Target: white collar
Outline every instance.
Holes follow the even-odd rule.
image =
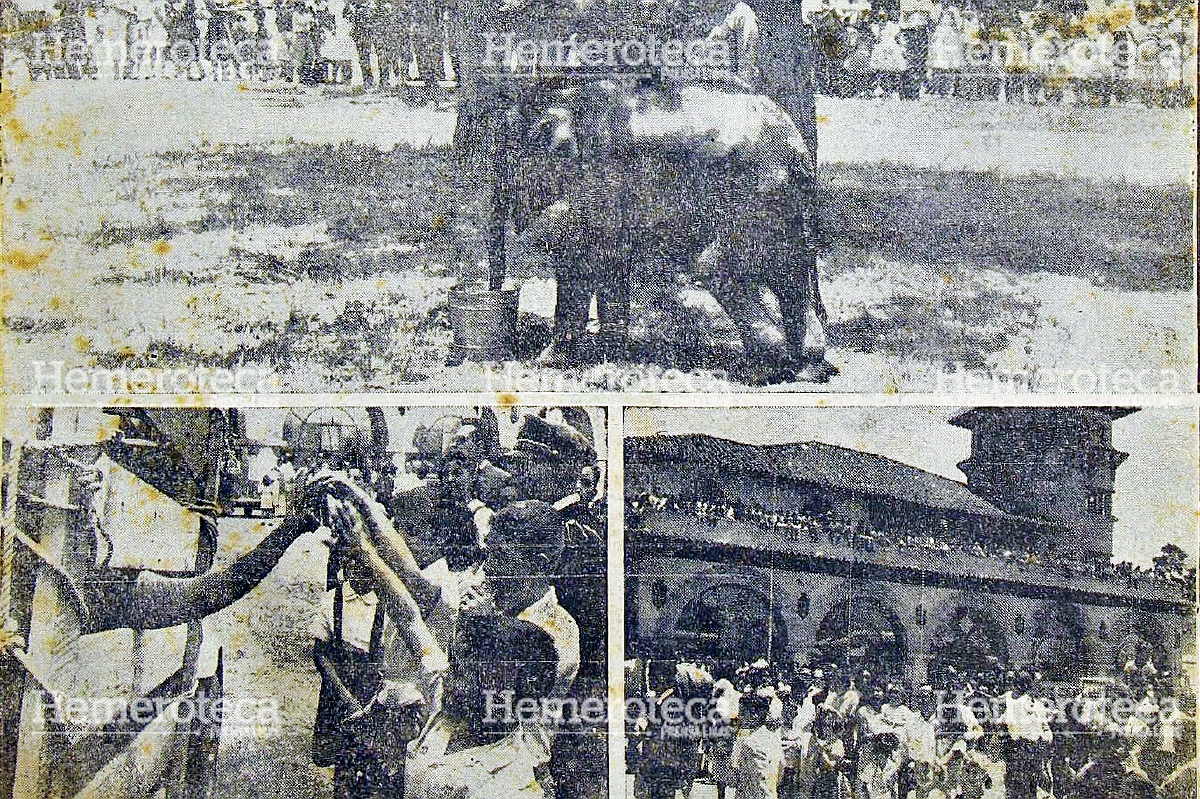
[[[516,618],[541,626],[538,622],[543,622],[556,612],[559,607],[556,591],[554,587],[550,586],[542,597],[523,610]]]

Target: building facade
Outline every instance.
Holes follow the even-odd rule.
[[[918,684],[943,682],[952,673],[1026,669],[1067,685],[1149,667],[1189,685],[1195,665],[1193,592],[1185,580],[1127,569],[1112,563],[1112,496],[1115,471],[1126,456],[1112,448],[1112,421],[1133,411],[1121,409],[979,409],[965,412],[950,421],[972,431],[971,455],[960,467],[968,478],[965,484],[878,456],[818,443],[755,446],[699,435],[628,439],[626,448],[628,655],[652,659],[696,658],[735,663],[763,659],[798,666],[832,665],[854,674],[865,670]]]

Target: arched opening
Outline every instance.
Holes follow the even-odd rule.
[[[813,665],[834,664],[845,674],[860,674],[864,671],[870,671],[873,678],[898,679],[902,677],[907,656],[907,643],[904,628],[897,614],[880,600],[872,597],[856,597],[836,604],[824,617],[817,630],[812,659]]]
[[[684,605],[672,632],[675,656],[713,661],[734,666],[764,658],[771,662],[782,662],[787,648],[786,630],[778,610],[772,607],[768,596],[754,588],[738,583],[720,583],[704,589]]]
[[[1133,612],[1126,619],[1114,644],[1113,666],[1118,671],[1128,670],[1131,666],[1140,669],[1148,663],[1152,663],[1156,669],[1162,670],[1169,660],[1164,631],[1161,624],[1147,613]]]
[[[999,622],[982,608],[959,606],[950,611],[940,622],[932,637],[929,676],[933,684],[944,685],[954,682],[956,675],[974,675],[1004,671],[1008,662],[1007,639]]]
[[[1088,627],[1085,615],[1081,608],[1068,602],[1058,602],[1041,609],[1034,622],[1031,655],[1033,668],[1052,681],[1073,681],[1083,675],[1087,660],[1086,636]]]
[[[378,468],[387,457],[388,439],[386,421],[379,409],[370,408],[363,412],[356,409],[330,408],[319,408],[302,415],[294,411],[284,422],[283,437],[291,449],[298,465],[365,470]]]

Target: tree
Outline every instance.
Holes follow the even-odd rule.
[[[1161,554],[1153,558],[1154,567],[1157,572],[1166,576],[1181,577],[1185,574],[1188,566],[1189,556],[1183,549],[1173,543],[1166,543],[1161,550]]]

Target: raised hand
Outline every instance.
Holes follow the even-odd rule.
[[[367,530],[374,538],[378,538],[378,532],[393,526],[385,507],[353,481],[346,474],[327,471],[322,471],[312,476],[311,486],[328,496],[333,497],[357,511]]]
[[[326,495],[325,500],[330,528],[337,540],[346,546],[357,556],[362,552],[364,539],[366,532],[362,517],[353,506],[331,495]]]
[[[299,534],[316,530],[320,525],[320,513],[323,507],[321,501],[324,494],[324,487],[311,475],[301,471],[288,487],[285,503],[286,511],[281,527],[295,530]]]

